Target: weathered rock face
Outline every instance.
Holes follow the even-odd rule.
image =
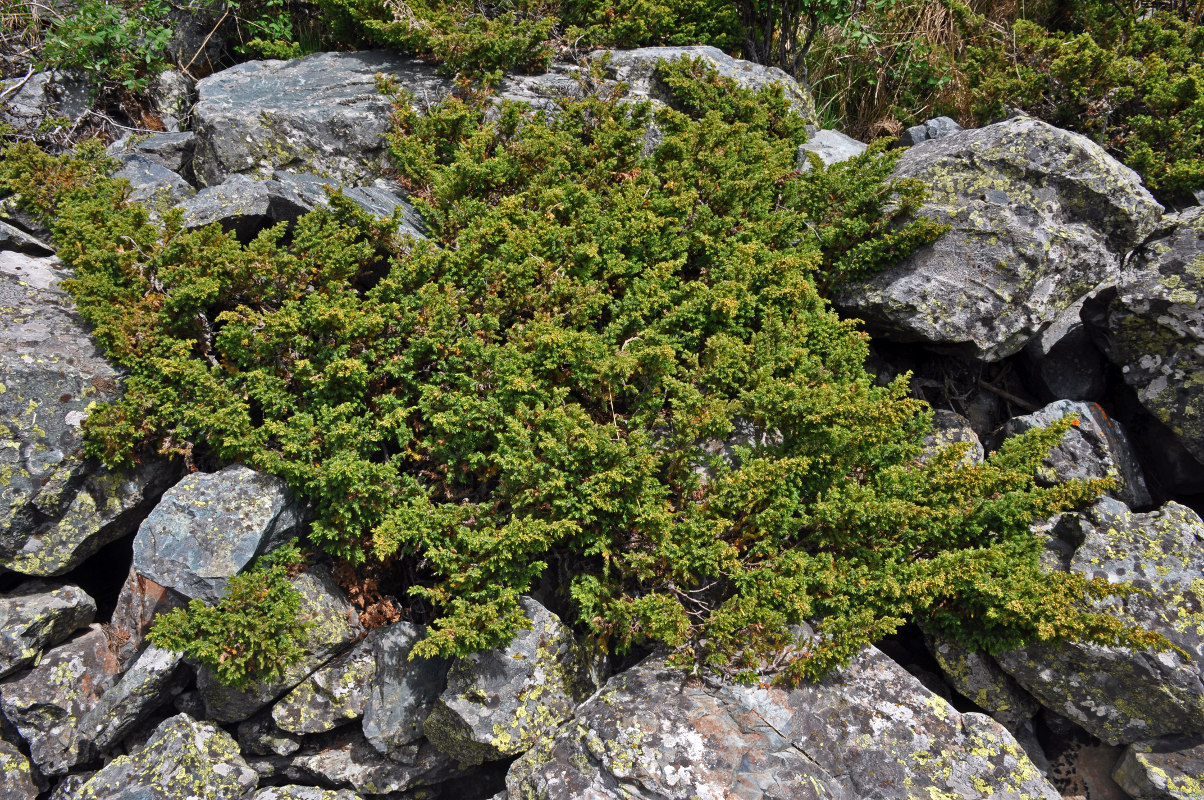
[[[182,174],[186,167],[191,166],[195,145],[195,134],[190,131],[184,132],[150,134],[143,138],[126,137],[110,145],[107,149],[110,154],[116,157],[126,154],[135,154],[145,158],[177,174]]]
[[[281,730],[301,735],[324,732],[362,717],[376,672],[375,643],[369,638],[332,660],[292,690],[272,708],[272,718]]]
[[[104,693],[96,704],[83,715],[78,724],[80,734],[98,750],[103,752],[118,742],[153,711],[170,700],[170,693],[173,688],[179,689],[177,682],[183,670],[182,656],[152,646],[147,648],[121,676],[115,685]]]
[[[1204,461],[1204,354],[1204,308],[1198,300],[1204,293],[1204,207],[1196,207],[1167,219],[1167,224],[1129,259],[1114,286],[1105,289],[1084,305],[1083,318],[1106,355],[1121,368],[1126,383],[1134,388],[1143,407],[1171,430],[1198,461]]]
[[[506,648],[476,653],[455,661],[447,674],[447,687],[423,724],[426,737],[437,747],[467,765],[519,755],[570,717],[577,704],[595,688],[591,682],[588,660],[573,639],[572,633],[551,612],[529,597],[519,601],[532,623],[531,628],[519,632]]]
[[[671,798],[736,796],[750,800],[871,797],[878,798],[1019,796],[1058,799],[1005,728],[982,714],[961,714],[872,647],[843,670],[818,683],[795,690],[683,683],[681,674],[651,660],[618,675],[579,708],[574,720],[516,761],[506,780],[511,798]]]
[[[1038,703],[1026,692],[987,654],[976,652],[954,641],[926,631],[924,637],[925,644],[940,665],[943,675],[958,692],[986,711],[1009,730],[1015,732],[1027,723],[1039,709]]]
[[[182,714],[170,718],[159,725],[144,747],[130,755],[119,756],[94,775],[77,793],[78,800],[111,800],[118,797],[142,800],[187,800],[192,797],[210,800],[240,800],[257,786],[258,776],[243,759],[234,740],[213,724],[198,722]]]
[[[1071,480],[1113,478],[1118,485],[1111,493],[1130,507],[1149,507],[1153,502],[1137,458],[1119,421],[1110,418],[1098,404],[1059,400],[1034,413],[1012,419],[1003,428],[1009,437],[1036,428],[1045,427],[1066,416],[1076,415],[1079,423],[1069,430],[1046,458],[1038,471],[1037,481],[1047,486]]]
[[[57,586],[39,581],[31,581],[21,585],[8,595],[0,599],[0,677],[6,677],[21,668],[33,664],[46,649],[64,640],[78,629],[91,623],[96,613],[96,605],[92,598],[80,588],[70,585]]]
[[[254,794],[250,800],[363,800],[360,794],[347,790],[327,790],[309,786],[292,786],[280,786],[261,789]]]
[[[219,600],[228,579],[243,570],[256,556],[264,554],[294,536],[303,512],[281,479],[261,474],[241,465],[233,465],[215,473],[196,473],[186,476],[164,494],[160,502],[141,525],[134,541],[134,568],[138,574],[185,597],[213,603]]]
[[[793,110],[809,122],[816,123],[813,97],[808,90],[780,69],[761,65],[731,57],[717,48],[708,46],[687,47],[651,47],[628,50],[605,51],[598,56],[610,56],[606,67],[613,79],[628,83],[630,96],[636,99],[649,99],[664,101],[669,95],[654,74],[658,60],[673,61],[684,57],[700,59],[724,77],[734,80],[738,85],[755,90],[771,85],[779,85]]]
[[[146,501],[161,492],[173,474],[161,464],[147,464],[125,475],[102,469],[83,457],[80,427],[92,403],[114,400],[121,394],[117,373],[101,356],[96,345],[76,315],[72,301],[57,285],[64,275],[54,259],[38,259],[11,252],[0,252],[0,566],[26,574],[44,576],[61,574],[79,565],[87,556],[130,530]]]
[[[798,160],[798,169],[804,173],[813,167],[807,153],[814,153],[825,166],[845,161],[864,152],[868,147],[863,143],[835,130],[819,130],[809,135],[807,141],[799,147]]]
[[[243,692],[220,684],[209,669],[198,669],[198,686],[206,709],[206,718],[221,722],[237,722],[248,718],[306,678],[352,641],[362,635],[363,631],[356,612],[324,567],[315,567],[293,579],[292,583],[301,596],[301,618],[311,623],[300,643],[302,657],[287,669],[283,677],[270,683],[262,682]]]
[[[436,103],[450,92],[451,81],[438,76],[430,64],[381,52],[351,53],[321,53],[290,61],[257,61],[244,63],[205,78],[197,84],[198,101],[193,110],[193,128],[198,138],[193,166],[197,179],[205,186],[219,183],[232,173],[245,173],[268,177],[279,168],[360,182],[365,177],[381,174],[386,150],[381,135],[389,129],[390,102],[376,90],[374,76],[378,73],[390,74],[422,104]]]
[[[925,141],[942,138],[962,131],[963,129],[955,120],[946,116],[940,116],[926,121],[925,123],[907,128],[898,140],[900,145],[910,147]]]
[[[61,775],[88,756],[85,739],[80,735],[79,722],[112,683],[117,672],[116,659],[109,650],[106,637],[97,624],[86,632],[47,653],[35,668],[24,674],[0,684],[0,702],[5,716],[19,731],[30,747],[30,757],[45,775]]]
[[[919,179],[930,192],[919,214],[953,226],[938,242],[922,248],[896,266],[842,288],[836,299],[839,308],[862,319],[889,340],[924,343],[992,362],[1014,354],[1077,299],[1118,273],[1122,255],[1154,229],[1162,210],[1131,171],[1083,136],[1063,131],[1031,118],[1019,118],[921,143],[901,156],[893,177]]]
[[[1162,633],[1187,654],[1187,658],[1175,652],[1139,652],[1079,643],[1037,644],[997,656],[998,663],[1046,707],[1070,719],[1095,736],[1113,745],[1204,729],[1204,619],[1199,610],[1204,602],[1204,569],[1199,558],[1204,549],[1204,523],[1196,513],[1174,502],[1146,515],[1133,513],[1115,499],[1104,498],[1078,521],[1084,539],[1070,560],[1070,569],[1090,577],[1103,577],[1110,582],[1131,581],[1150,594],[1134,594],[1113,606],[1116,613],[1142,627]]]
[[[16,746],[0,738],[0,796],[10,800],[35,800],[40,793],[33,779],[32,769],[29,761]]]
[[[196,190],[179,175],[151,159],[137,153],[118,156],[123,165],[113,176],[129,181],[133,190],[129,196],[130,200],[143,203],[153,214],[160,215],[172,206],[196,194]]]
[[[1103,399],[1107,388],[1106,373],[1107,361],[1092,340],[1089,332],[1081,319],[1083,299],[1071,305],[1044,330],[1030,341],[1024,350],[1024,357],[1034,383],[1051,397],[1080,401],[1098,401]]]
[[[412,648],[423,636],[422,628],[407,622],[399,622],[378,630],[372,639],[375,670],[365,707],[362,727],[368,741],[382,753],[392,753],[419,740],[423,735],[423,725],[446,686],[449,663],[442,659],[408,659]]]
[[[1196,800],[1204,794],[1204,744],[1197,738],[1189,739],[1157,740],[1130,744],[1112,772],[1115,781],[1133,800]]]
[[[156,615],[186,605],[185,599],[151,580],[138,575],[132,565],[130,572],[120,591],[110,624],[113,630],[113,646],[123,669],[140,653],[146,635],[149,631]]]

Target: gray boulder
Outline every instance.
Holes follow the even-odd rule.
[[[1024,690],[987,654],[972,650],[950,639],[930,631],[924,631],[924,642],[940,666],[943,675],[953,688],[980,708],[986,711],[1006,728],[1014,733],[1023,728],[1040,708],[1036,700]]]
[[[1023,351],[1029,373],[1039,387],[1054,398],[1082,401],[1097,401],[1103,398],[1107,389],[1106,380],[1107,361],[1094,342],[1080,315],[1086,297],[1068,307],[1049,326],[1030,341]]]
[[[185,477],[169,490],[139,528],[133,544],[133,562],[136,573],[189,599],[199,599],[211,604],[219,600],[228,579],[242,571],[255,557],[266,553],[295,536],[303,512],[281,479],[262,474],[241,465],[232,465],[216,473],[195,473]]]
[[[7,96],[4,104],[0,106],[0,121],[6,122],[19,130],[33,130],[48,119],[59,117],[73,122],[83,115],[91,105],[90,87],[82,77],[69,73],[54,71],[44,71],[32,74],[15,93]],[[21,78],[0,82],[0,93],[17,86]]]
[[[216,185],[235,172],[270,177],[276,169],[313,173],[337,179],[361,179],[363,175],[380,175],[385,165],[385,148],[382,136],[389,128],[390,102],[376,90],[375,75],[382,72],[413,93],[417,104],[437,103],[451,91],[452,84],[427,63],[382,52],[321,53],[290,61],[256,61],[244,63],[205,78],[197,83],[198,102],[193,110],[193,128],[197,136],[194,172],[202,185]]]
[[[219,722],[238,722],[246,719],[298,684],[364,632],[358,615],[325,567],[315,567],[292,579],[293,585],[301,595],[301,618],[310,624],[301,643],[302,654],[299,660],[287,668],[283,677],[271,682],[260,682],[244,692],[222,685],[208,668],[198,669],[198,687],[206,709],[206,718]]]
[[[354,790],[365,795],[381,795],[437,784],[462,774],[466,769],[452,758],[424,742],[385,756],[370,745],[357,730],[343,729],[315,748],[308,748],[286,759],[278,759],[274,769],[289,780],[310,781],[328,786]]]
[[[117,662],[99,625],[93,625],[84,633],[48,652],[36,667],[26,673],[0,683],[0,704],[6,717],[18,730],[29,746],[31,759],[45,775],[61,775],[89,757],[87,743],[79,728],[79,722],[113,683],[117,672]]]
[[[20,585],[7,596],[0,598],[0,677],[5,677],[22,668],[35,663],[46,649],[63,641],[78,629],[91,623],[95,617],[96,607],[94,600],[81,589],[71,585],[57,586],[39,581],[30,581]]]
[[[123,671],[142,650],[145,638],[153,623],[155,616],[186,605],[186,599],[149,579],[138,575],[132,565],[130,572],[120,591],[110,622],[113,647]]]
[[[382,753],[391,753],[422,739],[424,723],[446,687],[449,662],[442,659],[409,659],[412,648],[424,635],[422,627],[406,622],[399,622],[377,630],[372,638],[375,671],[365,705],[362,728],[369,743]]]
[[[279,185],[265,180],[257,180],[242,174],[228,176],[222,183],[203,188],[192,197],[184,199],[178,204],[183,212],[183,223],[186,228],[198,228],[215,222],[244,242],[249,241],[263,228],[274,222],[273,203],[280,203]]]
[[[177,69],[165,69],[151,80],[148,93],[152,108],[162,124],[163,130],[172,133],[179,133],[186,122],[193,103],[193,91],[195,82]]]
[[[520,754],[572,716],[574,708],[594,689],[588,657],[559,619],[533,599],[525,597],[519,602],[532,623],[529,629],[520,631],[506,648],[475,653],[455,661],[447,674],[447,687],[425,721],[424,733],[435,746],[469,766]]]
[[[197,191],[179,175],[158,163],[142,155],[136,153],[118,156],[123,166],[114,173],[114,177],[125,179],[129,182],[133,190],[129,196],[130,200],[142,203],[155,215],[161,216],[170,207],[195,195]]]
[[[362,796],[349,790],[329,790],[311,786],[288,785],[259,789],[249,800],[362,800]]]
[[[1190,739],[1157,740],[1130,744],[1114,768],[1112,777],[1132,800],[1197,800],[1204,795],[1204,745],[1198,737]]]
[[[53,248],[35,237],[4,221],[0,221],[0,251],[14,251],[34,256],[48,256],[53,254]]]
[[[933,429],[924,441],[926,452],[922,458],[926,461],[937,451],[952,445],[958,445],[966,448],[961,462],[969,467],[984,462],[985,451],[969,420],[954,412],[946,410],[934,410]]]
[[[14,745],[0,738],[0,796],[8,800],[35,800],[40,793],[34,781],[32,768],[28,758]]]
[[[100,752],[106,751],[132,731],[141,722],[148,718],[153,711],[170,701],[172,690],[180,691],[180,679],[184,672],[181,655],[152,646],[147,648],[121,676],[117,683],[105,692],[96,704],[83,715],[78,724],[80,734]]]
[[[645,800],[697,797],[739,797],[748,800],[796,800],[804,798],[977,798],[989,795],[1054,799],[1060,795],[1043,779],[1011,735],[998,723],[982,714],[960,713],[875,648],[867,649],[842,671],[796,690],[692,680],[652,659],[619,674],[578,708],[573,720],[515,761],[506,779],[509,796],[535,800],[639,797]]]
[[[12,252],[0,252],[0,567],[31,575],[46,576],[66,573],[104,545],[130,531],[145,508],[173,477],[173,471],[159,463],[148,463],[125,474],[106,470],[82,456],[81,426],[92,404],[117,399],[121,393],[118,374],[104,359],[59,283],[67,275],[55,259],[38,259]]]
[[[257,786],[258,777],[241,756],[234,740],[226,733],[210,723],[197,721],[181,713],[162,722],[144,746],[130,755],[122,755],[109,762],[77,792],[77,800],[111,800],[116,797],[131,800],[192,800],[199,797],[208,800],[241,800]]]
[[[1140,508],[1149,507],[1153,503],[1138,460],[1119,421],[1108,416],[1098,404],[1059,400],[1034,413],[1009,420],[1004,427],[1005,436],[1013,436],[1035,428],[1045,427],[1066,416],[1076,415],[1079,423],[1066,432],[1061,441],[1047,456],[1038,470],[1037,479],[1040,484],[1048,486],[1076,479],[1114,478],[1118,486],[1110,492],[1128,506]]]
[[[144,138],[126,137],[110,145],[107,149],[110,155],[117,157],[126,154],[137,154],[175,173],[182,174],[191,165],[195,144],[195,133],[190,132],[159,133],[151,134]]]
[[[376,672],[375,643],[368,637],[315,672],[281,699],[272,709],[272,718],[281,730],[301,735],[325,732],[360,718],[363,714]]]
[[[808,140],[798,148],[798,170],[807,173],[812,167],[812,163],[807,154],[813,152],[825,166],[845,161],[864,152],[868,147],[863,143],[835,130],[818,130],[808,136]]]
[[[301,748],[301,736],[279,729],[269,713],[260,713],[240,723],[237,728],[237,740],[244,753],[263,756],[290,756]]]
[[[835,299],[840,310],[865,320],[872,330],[891,341],[928,343],[936,348],[981,360],[996,361],[1015,354],[1081,296],[1118,274],[1122,256],[1154,229],[1163,210],[1141,185],[1138,176],[1088,139],[1030,118],[1018,118],[919,144],[903,153],[892,177],[919,179],[930,192],[918,214],[952,226],[950,231],[896,265],[840,288]]]
[[[907,128],[899,139],[900,145],[910,147],[924,141],[943,138],[965,130],[956,121],[946,116],[941,116],[929,120],[922,124]]]
[[[998,663],[1047,708],[1070,719],[1091,734],[1113,745],[1204,730],[1204,627],[1199,609],[1204,605],[1204,573],[1199,554],[1204,551],[1204,523],[1194,511],[1173,502],[1145,515],[1134,513],[1113,498],[1104,498],[1076,520],[1083,540],[1070,559],[1069,570],[1113,582],[1130,581],[1145,592],[1114,600],[1104,609],[1137,626],[1163,634],[1182,651],[1142,652],[1074,642],[1038,643],[996,656]]]
[[[1204,207],[1196,207],[1167,219],[1167,224],[1129,259],[1115,283],[1085,303],[1082,317],[1108,358],[1121,367],[1125,382],[1136,391],[1139,401],[1149,413],[1171,430],[1196,460],[1204,462],[1204,354],[1204,306],[1199,301],[1204,292]]]
[[[612,79],[627,83],[630,97],[637,99],[650,99],[662,102],[669,96],[667,90],[656,77],[656,66],[659,61],[673,61],[684,57],[700,59],[724,77],[732,79],[740,86],[754,90],[773,85],[780,86],[792,109],[810,123],[816,122],[813,96],[808,89],[779,68],[760,65],[749,61],[733,58],[717,48],[708,46],[690,46],[686,47],[651,47],[628,50],[601,51],[596,57],[607,58],[606,69]]]

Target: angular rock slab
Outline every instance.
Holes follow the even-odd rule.
[[[349,790],[329,790],[311,786],[288,785],[259,789],[249,800],[362,800],[362,796]]]
[[[921,248],[899,264],[843,287],[834,299],[841,310],[865,320],[871,329],[891,341],[924,343],[976,359],[996,362],[1017,352],[1070,305],[1103,281],[1115,279],[1124,255],[1154,229],[1163,211],[1133,173],[1085,137],[1024,117],[924,142],[904,152],[892,177],[918,179],[928,190],[928,198],[917,213],[953,227],[936,242]]]
[[[1045,427],[1066,416],[1075,415],[1078,423],[1067,432],[1038,468],[1037,479],[1040,484],[1048,486],[1072,480],[1113,478],[1118,486],[1110,492],[1130,507],[1149,507],[1153,502],[1137,457],[1121,424],[1110,417],[1098,404],[1061,400],[1050,404],[1036,412],[1009,420],[1004,427],[1005,435],[1013,436],[1035,428]]]
[[[96,704],[83,715],[78,724],[80,734],[98,750],[103,752],[122,739],[155,710],[169,701],[171,690],[177,687],[178,680],[184,669],[181,655],[152,646],[147,648],[121,676],[117,683],[105,692]]]
[[[375,75],[382,72],[413,93],[418,104],[435,104],[450,93],[452,84],[427,63],[382,52],[331,53],[284,61],[250,61],[214,74],[197,83],[198,101],[193,110],[193,126],[197,139],[193,165],[198,181],[207,186],[218,184],[234,172],[270,177],[277,168],[347,180],[382,174],[387,153],[381,136],[389,129],[390,101],[376,90]]]
[[[18,730],[30,747],[30,757],[45,775],[61,775],[89,757],[87,742],[79,727],[80,721],[112,684],[117,673],[116,659],[109,650],[107,639],[99,625],[92,625],[88,631],[47,653],[35,668],[17,678],[10,679],[0,684],[0,702],[5,716]]]
[[[1071,305],[1044,330],[1030,341],[1024,350],[1024,358],[1034,383],[1054,398],[1081,401],[1098,401],[1104,398],[1107,390],[1107,360],[1092,339],[1090,333],[1080,317],[1085,298]]]
[[[1107,609],[1142,628],[1160,632],[1188,654],[1186,658],[1175,652],[1141,652],[1081,643],[1040,643],[996,656],[998,663],[1047,708],[1070,719],[1095,736],[1113,745],[1204,730],[1204,613],[1204,522],[1193,510],[1170,502],[1157,511],[1143,514],[1133,513],[1113,498],[1103,498],[1078,520],[1084,539],[1070,560],[1070,569],[1088,577],[1101,577],[1113,583],[1128,581],[1149,592],[1114,601]]]
[[[190,132],[157,133],[148,135],[144,138],[125,137],[108,146],[107,152],[115,158],[125,154],[137,154],[175,173],[180,174],[191,165],[195,146],[195,133]]]
[[[196,797],[206,800],[241,800],[257,786],[258,776],[243,759],[234,740],[226,733],[210,723],[197,721],[181,713],[162,722],[144,746],[133,754],[119,756],[94,775],[77,793],[78,800],[111,800],[118,797],[134,800],[191,800]]]
[[[81,426],[93,403],[116,400],[121,393],[117,372],[105,360],[77,314],[72,300],[58,286],[66,274],[56,260],[35,258],[12,252],[0,252],[0,567],[29,575],[48,576],[67,572],[104,545],[129,532],[142,506],[164,488],[172,473],[160,465],[150,463],[125,475],[106,470],[82,456]]]
[[[1171,740],[1158,740],[1130,744],[1112,772],[1113,780],[1134,800],[1198,800],[1204,796],[1204,745],[1196,739],[1191,741]]]
[[[533,599],[524,597],[519,601],[532,626],[519,632],[506,648],[475,653],[454,661],[447,675],[447,687],[423,724],[425,736],[438,748],[469,766],[520,754],[572,716],[575,706],[594,690],[587,656],[558,618]]]
[[[943,675],[959,693],[987,712],[1011,732],[1019,731],[1040,708],[1036,700],[1019,686],[989,655],[972,650],[954,641],[928,631],[924,631],[924,643],[940,666]]]
[[[1168,427],[1197,461],[1204,462],[1204,308],[1199,299],[1204,296],[1204,207],[1196,207],[1166,219],[1166,225],[1130,258],[1114,285],[1099,292],[1085,303],[1082,318],[1109,359],[1121,367],[1125,382],[1135,390],[1141,403],[1150,414]]]
[[[213,603],[219,601],[228,579],[242,571],[256,556],[264,554],[293,536],[301,519],[301,509],[282,480],[234,464],[216,473],[196,473],[186,476],[164,494],[159,503],[140,526],[132,548],[136,573],[187,598]]]
[[[96,605],[93,599],[78,587],[71,585],[58,586],[38,581],[31,581],[18,586],[12,593],[0,599],[0,677],[6,677],[21,668],[33,664],[42,654],[44,650],[64,640],[78,629],[92,623],[96,612]]]
[[[222,685],[207,668],[199,668],[197,685],[204,703],[206,718],[219,722],[238,722],[246,719],[298,684],[363,633],[358,615],[325,567],[315,567],[293,579],[292,584],[301,595],[300,617],[311,623],[300,644],[302,654],[299,660],[287,668],[283,677],[270,683],[260,681],[244,692]]]
[[[910,147],[925,141],[942,138],[962,131],[963,127],[950,117],[940,116],[929,120],[922,124],[907,128],[898,140],[900,145]]]
[[[995,795],[1054,799],[1058,797],[1003,726],[984,715],[958,712],[877,650],[869,647],[846,668],[816,684],[793,690],[684,682],[682,673],[649,660],[616,676],[578,708],[573,720],[517,760],[506,777],[509,796],[543,800],[638,797],[648,800],[695,797],[738,797],[744,800],[806,800],[810,798],[976,798]]]
[[[375,646],[369,639],[365,639],[318,670],[287,694],[272,708],[272,719],[282,731],[301,735],[325,732],[362,717],[376,669]]]
[[[449,662],[443,659],[410,659],[409,655],[414,645],[424,637],[423,628],[408,622],[399,622],[374,631],[370,639],[373,645],[375,670],[365,707],[362,728],[368,741],[380,752],[389,754],[412,744],[422,738],[425,721],[446,687]]]
[[[151,159],[140,154],[135,153],[118,156],[122,166],[113,176],[127,180],[133,189],[128,198],[132,201],[143,203],[153,215],[159,216],[174,205],[196,194],[196,190],[179,175]]]
[[[0,796],[8,800],[35,800],[40,793],[33,779],[32,768],[28,758],[12,743],[0,739]]]
[[[186,606],[186,601],[179,595],[149,579],[138,575],[132,565],[130,572],[119,593],[110,623],[113,635],[113,646],[123,671],[142,650],[145,637],[153,623],[156,615]]]
[[[807,141],[799,147],[798,158],[798,170],[805,173],[813,167],[807,153],[814,153],[825,167],[845,161],[866,151],[867,145],[836,130],[819,130],[809,135]]]
[[[610,57],[605,67],[612,78],[628,84],[629,96],[635,99],[651,99],[663,102],[670,96],[656,76],[656,66],[659,61],[674,61],[684,57],[701,60],[718,72],[721,77],[732,79],[738,85],[755,91],[768,86],[780,86],[792,109],[810,123],[816,123],[814,100],[809,90],[779,68],[765,66],[730,56],[717,48],[709,46],[688,46],[684,47],[651,47],[628,50],[612,50],[599,53],[597,57]]]
[[[425,742],[385,756],[372,747],[358,731],[346,730],[335,734],[316,749],[304,750],[288,759],[282,771],[292,779],[305,778],[331,786],[351,789],[366,795],[388,794],[440,783],[465,772],[465,767]]]

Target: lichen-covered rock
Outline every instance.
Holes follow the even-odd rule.
[[[138,575],[135,568],[131,566],[129,574],[119,593],[110,622],[112,633],[112,644],[122,670],[142,651],[145,638],[153,623],[155,616],[186,605],[185,599],[148,578]]]
[[[1060,314],[1049,326],[1030,341],[1023,351],[1027,370],[1036,385],[1054,398],[1084,401],[1098,401],[1104,397],[1107,387],[1107,360],[1094,342],[1080,315],[1085,298],[1077,301]]]
[[[283,677],[275,681],[258,683],[245,692],[222,685],[207,668],[199,668],[197,681],[208,719],[220,722],[238,722],[246,719],[298,684],[364,632],[358,615],[325,567],[315,567],[293,579],[292,583],[301,595],[300,617],[310,623],[300,644],[302,652],[300,659],[287,668]]]
[[[961,462],[969,466],[982,463],[985,457],[985,451],[969,420],[954,412],[945,410],[935,410],[932,431],[926,436],[924,442],[926,450],[925,459],[936,451],[955,444],[966,446],[966,451]]]
[[[114,177],[127,180],[133,188],[128,199],[144,204],[154,215],[159,215],[174,205],[195,195],[197,191],[179,175],[153,160],[138,153],[117,156],[122,164],[121,168],[114,173]]]
[[[162,722],[144,746],[132,754],[119,756],[104,766],[77,793],[78,800],[112,800],[117,797],[138,800],[241,800],[257,786],[258,777],[242,758],[235,742],[229,735],[210,723],[197,721],[181,713]]]
[[[329,790],[311,786],[288,785],[259,789],[249,800],[363,800],[361,795],[349,790]]]
[[[282,771],[290,780],[307,779],[333,787],[353,789],[365,795],[380,795],[441,783],[464,772],[465,768],[448,755],[425,742],[396,751],[387,756],[380,753],[366,741],[359,731],[344,729],[333,734],[318,747],[305,749],[289,758]]]
[[[80,588],[72,585],[55,585],[39,581],[29,581],[20,585],[8,595],[0,598],[0,677],[6,677],[21,668],[33,664],[47,648],[64,640],[75,631],[91,623],[96,613],[96,602]]]
[[[117,662],[99,625],[93,625],[84,633],[49,651],[32,670],[0,683],[0,704],[6,717],[18,730],[30,748],[30,757],[45,775],[62,775],[89,756],[86,740],[79,729],[80,720],[113,682],[117,673]]]
[[[382,174],[387,156],[382,135],[389,129],[390,101],[376,90],[375,74],[389,74],[421,104],[435,103],[449,94],[453,85],[428,63],[383,52],[330,52],[287,61],[251,61],[219,72],[197,82],[198,101],[193,110],[193,128],[197,137],[193,166],[198,180],[205,186],[217,185],[232,173],[255,174],[267,178],[278,168],[347,180]]]
[[[104,359],[59,283],[66,275],[56,260],[35,258],[12,252],[0,252],[0,567],[30,575],[47,576],[65,573],[103,546],[129,531],[142,511],[174,476],[159,463],[149,463],[127,474],[105,470],[83,457],[80,427],[93,404],[116,399],[121,392],[117,373]]]
[[[1130,744],[1114,769],[1112,775],[1117,784],[1134,800],[1201,800],[1204,796],[1204,746],[1198,737],[1193,739],[1157,740]]]
[[[272,718],[281,730],[301,735],[324,732],[362,717],[376,669],[375,646],[371,636],[337,657],[315,672],[281,699],[272,709]]]
[[[281,479],[256,472],[242,465],[232,465],[216,473],[196,473],[186,476],[168,490],[138,530],[133,547],[134,568],[138,574],[191,599],[213,603],[219,600],[228,579],[243,570],[256,556],[264,554],[294,536],[303,512]]]
[[[892,177],[919,179],[928,190],[928,198],[917,213],[953,227],[937,241],[867,279],[849,282],[836,295],[839,308],[866,321],[872,330],[892,341],[921,342],[977,359],[996,361],[1016,353],[1069,306],[1099,284],[1117,276],[1123,255],[1153,230],[1163,210],[1141,185],[1137,175],[1088,139],[1030,118],[1019,118],[921,143],[903,153]]]
[[[907,128],[899,138],[900,145],[910,147],[925,141],[942,138],[959,132],[964,129],[954,120],[946,116],[940,116],[926,121],[925,123]]]
[[[1108,358],[1121,367],[1125,382],[1134,389],[1146,410],[1172,431],[1197,461],[1204,462],[1204,306],[1199,299],[1204,296],[1204,207],[1195,207],[1166,220],[1167,224],[1129,259],[1115,283],[1084,303],[1083,318]]]
[[[179,690],[179,680],[183,671],[182,657],[178,654],[150,646],[140,656],[80,719],[78,725],[80,735],[99,751],[106,751],[129,733],[155,710],[170,700],[172,688]]]
[[[415,742],[423,736],[423,725],[446,686],[449,662],[442,659],[409,659],[412,648],[424,635],[422,627],[406,622],[398,622],[376,631],[373,638],[375,672],[365,706],[362,728],[368,741],[381,752],[388,754]]]
[[[600,53],[598,57],[609,57],[605,67],[613,79],[627,83],[631,98],[664,101],[670,95],[655,75],[658,61],[673,61],[685,57],[701,60],[723,77],[731,79],[741,86],[755,91],[772,84],[780,87],[793,110],[809,122],[816,123],[814,100],[809,90],[782,70],[735,58],[714,47],[708,46],[687,46],[683,47],[650,47],[628,50],[613,50]]]
[[[137,154],[177,174],[183,174],[184,170],[191,165],[195,146],[195,133],[190,132],[156,133],[141,137],[125,137],[111,144],[107,149],[110,155],[118,157],[124,154]]]
[[[533,599],[525,597],[519,603],[531,621],[531,628],[520,631],[506,648],[475,653],[455,661],[447,673],[447,686],[424,723],[425,736],[437,747],[467,765],[519,755],[570,717],[577,704],[594,690],[588,660],[582,648],[578,647],[569,629],[558,618]]]
[[[1075,415],[1078,423],[1067,432],[1044,460],[1037,473],[1038,484],[1049,486],[1071,480],[1113,478],[1118,485],[1110,492],[1128,506],[1140,508],[1151,506],[1152,501],[1140,464],[1119,421],[1108,416],[1098,404],[1061,400],[1050,404],[1036,412],[1009,420],[1004,427],[1005,435],[1013,436],[1035,428],[1045,427],[1066,416]]]
[[[999,664],[1046,707],[1070,719],[1095,736],[1113,745],[1204,730],[1204,594],[1204,523],[1194,511],[1173,502],[1145,515],[1134,513],[1113,498],[1104,498],[1079,518],[1083,541],[1071,558],[1069,569],[1089,577],[1100,577],[1112,582],[1130,581],[1147,592],[1112,601],[1111,610],[1139,626],[1162,633],[1185,652],[1141,652],[1074,642],[1036,644],[996,656]]]
[[[1039,709],[1037,701],[1017,684],[994,660],[990,655],[972,650],[952,640],[930,631],[924,631],[925,644],[940,666],[944,677],[959,693],[987,712],[1010,731],[1015,732],[1021,729]]]
[[[287,756],[297,752],[301,746],[301,736],[284,731],[277,727],[270,714],[265,712],[258,714],[238,724],[236,738],[243,752],[249,754],[265,756]]]
[[[829,166],[849,159],[864,152],[868,148],[865,144],[835,130],[819,130],[809,135],[807,141],[799,147],[798,158],[798,169],[803,172],[809,171],[813,166],[807,154],[814,153],[820,160],[824,166]]]
[[[40,793],[34,781],[32,768],[28,759],[15,745],[0,738],[0,796],[8,800],[35,800]]]
[[[682,673],[649,660],[612,678],[605,687],[579,707],[572,721],[517,760],[507,776],[508,796],[530,800],[639,797],[645,800],[738,797],[748,800],[804,800],[808,798],[976,798],[992,796],[1058,799],[1010,734],[1000,724],[982,714],[961,714],[876,649],[868,648],[847,667],[820,682],[794,690],[684,680]]]

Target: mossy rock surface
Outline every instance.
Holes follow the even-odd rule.
[[[516,761],[506,778],[510,797],[517,800],[640,797],[644,799],[739,796],[750,800],[865,797],[886,798],[977,798],[995,795],[1017,798],[1059,798],[1012,737],[1000,724],[981,714],[961,714],[876,649],[867,649],[847,667],[818,683],[795,690],[714,684],[687,678],[652,659],[616,676],[579,708],[574,719]]]
[[[844,287],[835,298],[842,310],[866,320],[873,330],[889,340],[922,343],[971,357],[994,362],[1016,353],[1066,308],[1102,282],[1117,277],[1124,254],[1152,232],[1163,210],[1140,184],[1138,176],[1086,138],[1024,116],[922,143],[904,153],[893,176],[920,180],[929,190],[929,198],[917,213],[953,227],[936,243],[923,247],[897,265]]]

